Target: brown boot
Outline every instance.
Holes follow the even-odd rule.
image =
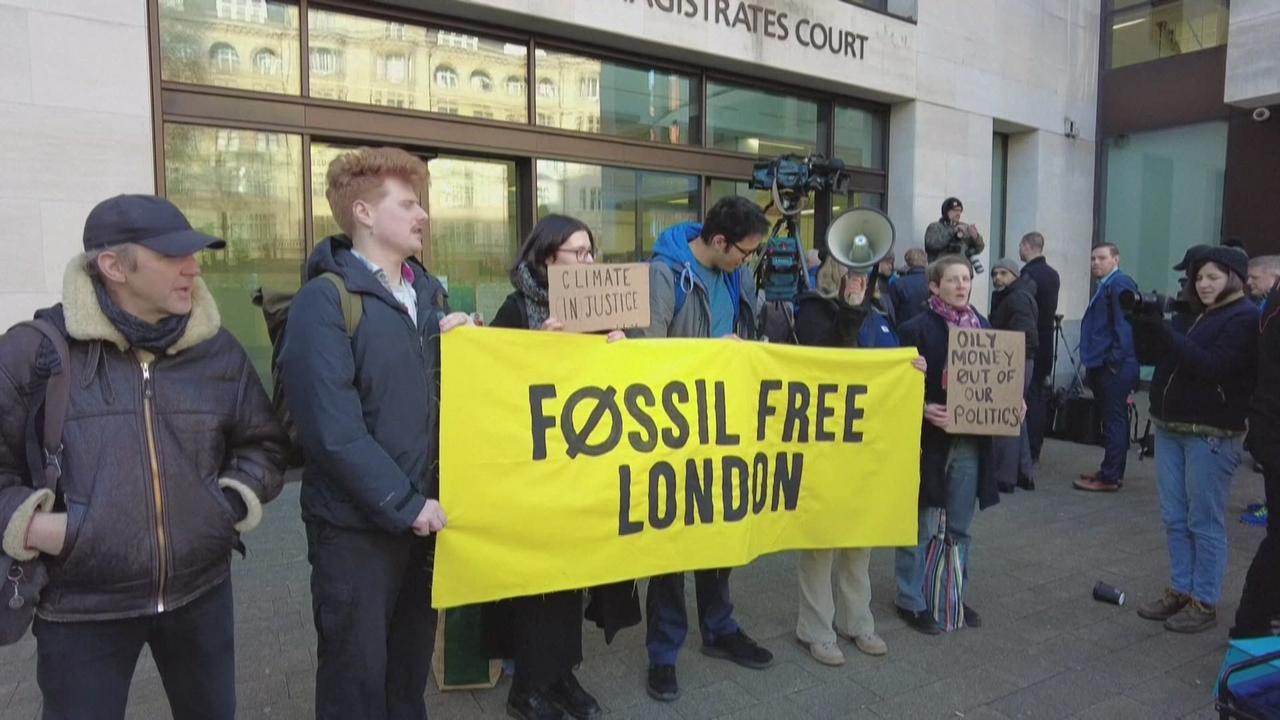
[[[1178,614],[1192,600],[1189,595],[1177,592],[1170,588],[1166,588],[1163,596],[1140,606],[1137,610],[1137,614],[1144,619],[1164,621]]]
[[[1164,627],[1169,631],[1181,633],[1197,633],[1214,627],[1217,623],[1216,608],[1202,603],[1198,600],[1192,599],[1182,610],[1175,615],[1165,620]]]

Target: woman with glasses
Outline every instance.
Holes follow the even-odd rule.
[[[488,607],[485,616],[486,631],[502,656],[514,660],[515,670],[507,705],[509,715],[528,720],[553,720],[566,714],[579,719],[598,717],[602,712],[598,703],[578,682],[572,671],[582,660],[583,590],[572,590],[500,601]],[[578,219],[561,215],[549,215],[538,222],[521,246],[510,278],[515,289],[506,299],[490,324],[494,327],[563,332],[564,324],[550,314],[548,303],[548,266],[593,264],[596,246],[591,230]],[[621,625],[639,623],[639,608],[633,582],[592,589],[592,601],[607,619],[598,620],[605,626],[607,639]],[[623,338],[621,330],[609,333],[610,341]]]

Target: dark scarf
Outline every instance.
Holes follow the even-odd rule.
[[[520,298],[523,304],[529,329],[537,330],[542,328],[543,323],[549,316],[549,298],[545,280],[540,282],[526,262],[522,262],[516,268],[512,276],[513,284],[520,293]]]
[[[115,328],[123,335],[130,346],[158,355],[163,354],[182,337],[186,329],[191,314],[167,316],[155,324],[148,323],[120,308],[114,303],[101,281],[95,278],[93,282],[97,299],[101,309]]]

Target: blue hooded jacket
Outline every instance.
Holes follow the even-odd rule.
[[[701,236],[702,224],[684,223],[667,228],[658,236],[650,263],[651,326],[643,332],[646,337],[709,337],[710,321],[710,295],[694,267],[697,261],[689,244]],[[736,334],[745,339],[755,339],[753,306],[754,286],[748,274],[740,269],[726,275],[731,297],[737,298],[733,322]]]

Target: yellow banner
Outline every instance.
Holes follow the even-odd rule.
[[[433,599],[441,608],[696,569],[740,566],[763,554],[792,549],[915,545],[923,376],[910,365],[915,349],[865,350],[816,349],[727,340],[628,340],[609,344],[600,336],[464,327],[443,336],[440,495],[449,523],[438,539]]]

